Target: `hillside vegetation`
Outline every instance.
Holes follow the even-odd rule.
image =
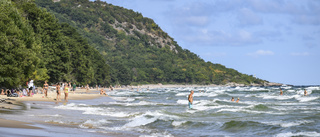
[[[10,88],[20,85],[24,86],[26,81],[31,78],[35,80],[37,85],[39,85],[45,81],[43,80],[49,80],[49,83],[53,83],[65,81],[77,82],[79,84],[98,84],[105,85],[110,82],[109,66],[106,64],[104,59],[98,51],[88,44],[87,40],[80,35],[73,27],[66,23],[59,23],[55,16],[43,9],[39,9],[34,2],[22,0],[0,0],[0,50],[0,86]]]
[[[57,17],[60,22],[67,23],[76,28],[79,33],[84,37],[88,39],[90,45],[96,48],[106,60],[111,69],[111,82],[119,84],[146,83],[175,83],[220,84],[225,84],[231,82],[246,84],[254,83],[259,84],[266,82],[248,75],[239,73],[237,70],[231,69],[219,64],[214,64],[210,62],[206,62],[193,53],[186,49],[182,49],[167,33],[162,31],[160,27],[151,19],[142,16],[142,14],[120,7],[99,1],[91,2],[87,0],[63,0],[54,3],[52,0],[36,0],[37,5],[46,9]]]

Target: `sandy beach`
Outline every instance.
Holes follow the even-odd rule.
[[[12,111],[22,109],[21,104],[22,103],[28,101],[32,101],[32,102],[36,101],[47,102],[56,102],[56,97],[57,95],[55,91],[49,91],[48,96],[49,97],[45,97],[44,94],[35,94],[30,97],[22,96],[24,97],[8,97],[5,95],[0,95],[1,102],[0,105],[0,111],[4,111],[8,110]],[[95,99],[103,96],[105,95],[99,95],[99,92],[97,92],[97,89],[91,89],[87,92],[86,93],[86,89],[77,89],[73,94],[72,90],[69,94],[68,100],[84,100]],[[19,121],[3,119],[2,120],[0,116],[0,127],[13,128],[37,129],[41,129],[38,127],[33,126],[29,123]],[[62,100],[57,102],[66,102],[64,100],[64,93],[62,93],[60,98]]]

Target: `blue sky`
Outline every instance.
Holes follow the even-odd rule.
[[[320,0],[103,0],[108,3],[134,10],[141,13],[145,17],[151,18],[183,48],[188,49],[197,54],[206,61],[222,64],[229,68],[235,69],[242,73],[253,75],[271,82],[277,82],[286,84],[303,85],[320,85],[320,21]]]

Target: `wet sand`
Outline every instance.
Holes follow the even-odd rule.
[[[31,126],[31,123],[29,123],[18,121],[12,120],[0,119],[0,127],[13,128],[17,128],[32,129],[42,129],[40,128],[35,126]]]

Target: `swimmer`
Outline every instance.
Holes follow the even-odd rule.
[[[239,100],[239,96],[236,101],[238,104]]]
[[[188,103],[190,110],[192,108],[193,100],[193,96],[192,96],[194,92],[192,89],[188,97],[188,99],[189,103]]]
[[[307,96],[307,92],[305,88],[304,92],[304,96]]]
[[[283,95],[283,92],[281,88],[280,89],[280,95]]]
[[[234,97],[232,97],[231,101],[233,102],[234,101]]]
[[[102,88],[100,91],[100,95],[104,95],[103,94],[107,96],[108,96],[104,90]]]

